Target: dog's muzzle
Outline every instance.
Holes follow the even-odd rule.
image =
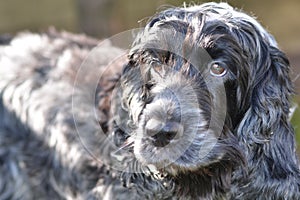
[[[146,130],[145,128],[146,135],[150,137],[152,141],[152,144],[157,147],[163,147],[169,144],[172,140],[177,139],[182,135],[183,127],[179,122],[174,121],[170,120],[166,120],[165,122],[161,122],[154,119],[150,119],[146,124]]]

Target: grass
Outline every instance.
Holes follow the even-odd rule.
[[[300,110],[299,106],[298,107],[295,112],[291,120],[293,126],[295,130],[296,135],[296,139],[298,147],[297,150],[299,156],[300,154],[300,122],[299,124],[300,120]],[[300,106],[300,104],[298,100],[298,106],[299,104]]]

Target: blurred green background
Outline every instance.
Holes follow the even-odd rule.
[[[108,37],[120,32],[133,28],[142,27],[150,16],[167,6],[178,6],[183,5],[183,1],[179,0],[153,0],[149,1],[143,0],[0,0],[0,34],[7,33],[14,33],[25,30],[34,31],[43,31],[47,30],[49,26],[53,26],[60,30],[64,30],[81,33],[83,32],[89,35],[100,38]],[[295,84],[296,91],[300,94],[300,9],[300,0],[253,0],[249,1],[239,0],[228,0],[228,3],[243,10],[248,13],[252,14],[274,35],[278,42],[281,49],[286,52],[291,62],[292,69],[291,76]],[[292,120],[297,133],[298,151],[300,153],[300,111],[298,107]],[[294,101],[300,104],[300,97],[296,94]],[[202,3],[207,1],[193,1],[195,3]],[[187,5],[192,1],[185,1]]]

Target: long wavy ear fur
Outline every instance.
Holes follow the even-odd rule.
[[[271,47],[265,47],[266,49],[263,55],[258,58],[259,60],[255,65],[252,72],[249,73],[252,78],[251,88],[252,87],[250,103],[250,107],[241,124],[239,132],[245,137],[249,137],[250,141],[254,141],[256,143],[263,143],[268,140],[277,135],[277,132],[283,127],[288,128],[290,125],[288,120],[290,104],[290,97],[293,92],[293,88],[289,76],[289,62],[285,55],[278,49],[270,46]],[[293,131],[289,130],[290,134],[294,135]]]
[[[288,185],[298,191],[299,185],[299,176],[298,161],[296,157],[294,131],[289,121],[290,96],[293,94],[293,87],[289,75],[289,61],[285,55],[267,39],[258,34],[259,30],[256,33],[256,45],[250,53],[253,61],[249,71],[251,77],[249,93],[251,93],[249,101],[249,107],[241,122],[238,127],[238,136],[242,144],[246,144],[245,148],[249,163],[250,176],[253,176],[254,180],[252,184],[255,187],[262,186],[257,190],[266,191],[272,187],[267,184],[265,185],[259,184],[259,180],[267,183],[266,179],[273,179],[282,180],[283,182],[277,182],[283,185],[273,192],[275,197],[275,193],[279,193],[279,196],[284,196],[286,188],[288,191]],[[284,183],[285,180],[289,182]]]

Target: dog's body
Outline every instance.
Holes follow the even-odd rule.
[[[300,182],[298,162],[296,157],[294,133],[288,119],[292,86],[289,77],[289,62],[279,49],[275,41],[254,19],[243,13],[236,11],[226,4],[209,3],[187,8],[172,8],[158,14],[151,19],[145,29],[137,37],[123,69],[119,61],[107,71],[105,66],[124,51],[107,44],[98,49],[94,58],[88,64],[90,68],[86,76],[78,76],[80,65],[91,49],[97,45],[97,41],[81,36],[51,32],[41,35],[26,33],[11,39],[7,38],[1,39],[0,56],[0,117],[0,199],[181,199],[300,199]],[[96,90],[96,98],[90,96],[86,89],[89,83],[98,82],[99,74],[103,75]],[[96,111],[98,122],[92,112],[95,105],[100,108]],[[103,130],[99,132],[99,122]],[[86,151],[92,151],[93,157]]]

